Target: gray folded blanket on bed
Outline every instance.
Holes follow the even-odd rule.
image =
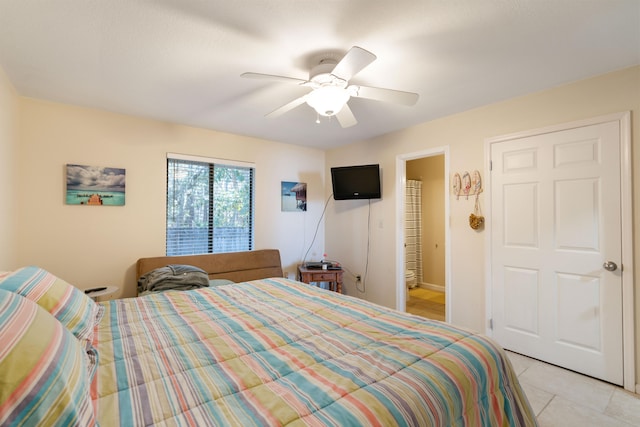
[[[150,293],[161,292],[171,290],[185,290],[196,289],[209,286],[209,278],[207,273],[203,270],[197,267],[189,265],[168,265],[168,266],[157,268],[141,276],[138,281],[138,296]]]

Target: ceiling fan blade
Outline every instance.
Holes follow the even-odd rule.
[[[358,123],[347,103],[346,103],[341,110],[335,115],[342,128],[350,127]]]
[[[279,116],[291,110],[304,103],[305,103],[307,95],[297,98],[269,113],[264,117],[274,118]]]
[[[376,55],[368,51],[357,46],[353,46],[340,61],[335,67],[331,73],[335,76],[348,81],[355,75],[376,59]]]
[[[305,80],[283,76],[265,74],[249,72],[244,72],[246,73],[241,74],[241,77],[246,78],[260,79],[269,80],[277,82],[295,84],[301,85],[308,82]]]
[[[352,96],[356,97],[376,100],[410,106],[415,105],[418,100],[419,96],[417,93],[394,90],[374,87],[362,86],[350,86],[354,88]]]

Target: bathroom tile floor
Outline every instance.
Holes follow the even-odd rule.
[[[628,392],[621,387],[589,377],[512,352],[507,351],[508,356],[535,413],[540,427],[617,427],[640,426],[640,395]],[[408,291],[406,311],[413,314],[437,320],[445,320],[444,311],[445,296],[443,293],[421,288],[413,288]]]
[[[419,287],[409,289],[407,296],[406,311],[412,314],[432,319],[444,321],[445,319],[445,295],[443,292],[439,292]]]

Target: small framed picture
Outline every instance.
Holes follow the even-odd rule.
[[[307,185],[306,183],[282,181],[281,184],[281,210],[284,212],[297,212],[306,211],[307,200],[306,199],[306,193]]]
[[[66,164],[66,204],[73,205],[101,206],[102,205],[121,206],[125,205],[125,169],[116,168]]]

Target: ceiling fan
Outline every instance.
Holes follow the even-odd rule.
[[[368,51],[357,46],[353,46],[339,62],[332,58],[321,59],[319,64],[313,67],[310,71],[308,80],[282,76],[249,72],[243,73],[240,77],[271,80],[277,82],[295,84],[313,89],[309,93],[293,100],[271,112],[265,117],[277,117],[305,103],[314,108],[318,115],[318,124],[320,116],[335,117],[343,128],[355,125],[357,121],[347,103],[351,97],[370,99],[410,106],[417,102],[419,95],[415,93],[360,85],[350,85],[349,80],[376,59],[375,55]]]

